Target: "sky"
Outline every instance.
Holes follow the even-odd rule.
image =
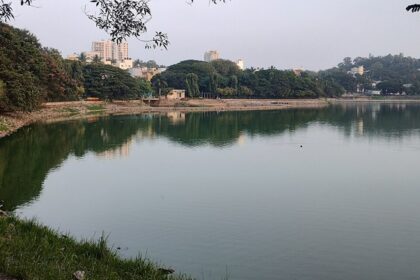
[[[144,44],[136,39],[129,39],[129,54],[133,59],[154,60],[160,64],[171,65],[183,60],[192,59],[203,60],[204,52],[208,50],[218,50],[222,58],[232,60],[243,59],[247,67],[268,67],[273,66],[280,69],[302,68],[312,70],[326,69],[335,66],[345,57],[366,57],[370,54],[376,55],[401,54],[420,58],[420,13],[414,14],[405,11],[405,7],[416,0],[255,0],[228,0],[226,4],[213,5],[207,0],[196,0],[192,6],[185,0],[150,0],[153,18],[148,27],[150,34],[145,35],[145,39],[152,37],[155,31],[161,31],[168,34],[170,42],[168,50],[149,50],[144,48]],[[86,0],[35,0],[34,7],[18,7],[18,1],[14,0],[15,20],[10,23],[14,26],[27,29],[36,35],[44,46],[56,48],[64,55],[90,50],[92,41],[108,38],[107,34],[97,28],[86,16],[84,10],[95,12],[95,8]]]

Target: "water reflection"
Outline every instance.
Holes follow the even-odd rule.
[[[112,159],[128,156],[133,143],[147,139],[163,137],[184,146],[193,147],[208,145],[222,148],[227,146],[244,144],[245,135],[256,136],[270,136],[293,132],[316,123],[331,126],[339,130],[347,137],[375,137],[383,139],[396,140],[419,135],[420,123],[420,106],[415,104],[405,104],[348,104],[320,109],[303,109],[275,111],[229,112],[183,113],[177,112],[160,115],[151,115],[108,117],[92,120],[83,120],[52,124],[38,124],[24,128],[10,137],[0,140],[0,199],[4,200],[6,209],[12,210],[37,198],[40,194],[44,180],[50,171],[55,169],[70,156],[82,157],[91,152],[101,159]]]

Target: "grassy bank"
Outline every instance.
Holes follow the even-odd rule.
[[[119,279],[129,280],[134,279],[150,280],[171,279],[178,280],[191,278],[180,276],[168,276],[166,271],[149,261],[140,258],[131,260],[124,260],[118,257],[116,253],[108,248],[104,239],[97,242],[78,242],[73,239],[53,231],[32,221],[23,221],[13,217],[0,217],[0,272],[18,279],[31,280],[39,279],[46,280],[51,279],[58,280],[71,279],[76,271],[85,271],[85,280],[92,279],[104,280]]]

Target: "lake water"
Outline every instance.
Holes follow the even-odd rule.
[[[21,217],[36,218],[42,223],[79,238],[99,238],[103,232],[109,235],[109,243],[120,250],[122,257],[133,257],[139,254],[200,279],[284,279],[362,279],[371,280],[420,279],[420,104],[350,104],[318,109],[303,109],[276,111],[201,113],[106,117],[52,124],[39,124],[24,128],[10,137],[0,140],[0,199],[5,200],[7,209],[15,211]]]

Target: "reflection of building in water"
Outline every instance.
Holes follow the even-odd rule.
[[[185,113],[179,112],[171,112],[167,113],[168,120],[173,124],[180,124],[185,123]]]
[[[396,104],[390,104],[390,108],[394,110],[402,111],[406,109],[406,105],[408,104],[398,103],[394,103]]]
[[[238,138],[237,140],[237,144],[240,145],[240,146],[245,144],[246,142],[246,137],[244,133],[241,133]]]
[[[363,136],[364,134],[364,123],[363,119],[360,119],[356,121],[356,134],[360,136]]]
[[[126,143],[119,147],[108,150],[97,154],[97,157],[100,158],[109,160],[110,159],[125,158],[129,156],[131,148],[131,146],[133,143],[134,142],[133,139],[129,139]]]

